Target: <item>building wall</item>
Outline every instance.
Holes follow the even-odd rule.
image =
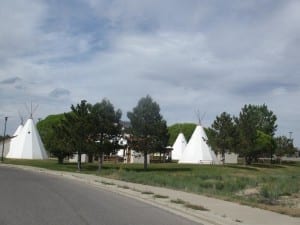
[[[88,158],[87,154],[81,154],[81,162],[83,163],[88,162]],[[73,163],[78,161],[78,154],[74,154],[73,157],[69,158],[69,162],[73,162]]]
[[[225,153],[225,163],[232,164],[237,164],[238,162],[238,154],[232,153]],[[221,154],[218,154],[217,157],[217,158],[221,163],[222,158]]]

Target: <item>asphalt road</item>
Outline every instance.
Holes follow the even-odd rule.
[[[12,168],[0,167],[0,225],[98,225],[196,225],[196,223],[187,220],[179,216],[174,215],[159,208],[107,191],[80,182],[54,176],[43,174]]]

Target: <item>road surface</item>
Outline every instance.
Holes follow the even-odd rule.
[[[0,224],[3,225],[97,225],[196,225],[196,223],[185,219],[179,216],[174,215],[159,208],[107,191],[79,182],[58,177],[14,168],[0,167]]]

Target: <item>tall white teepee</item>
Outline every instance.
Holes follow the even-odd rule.
[[[191,138],[183,152],[181,159],[180,158],[179,163],[184,163],[203,164],[214,164],[218,163],[217,159],[215,154],[211,149],[206,143],[207,137],[203,128],[200,124],[195,129],[191,137]]]
[[[8,158],[29,159],[47,159],[48,157],[40,137],[37,128],[36,128],[32,118],[31,118],[26,121],[26,122],[23,128],[19,126],[16,131],[13,138],[11,139],[10,148],[8,153],[6,157]]]
[[[21,132],[23,128],[23,124],[20,124],[14,133],[13,136],[14,137],[18,136]]]
[[[173,149],[171,154],[172,160],[180,160],[183,152],[186,147],[187,143],[187,142],[182,132],[180,132],[177,137],[172,147]]]

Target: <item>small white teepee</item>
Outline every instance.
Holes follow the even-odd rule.
[[[47,159],[48,157],[40,137],[37,128],[36,128],[32,118],[31,118],[26,121],[26,122],[24,126],[20,125],[14,134],[14,136],[11,140],[10,147],[9,151],[6,157],[8,158],[29,159]]]
[[[191,138],[183,152],[181,159],[180,158],[179,163],[183,163],[202,164],[217,164],[218,162],[215,154],[211,149],[206,143],[207,137],[203,128],[200,124],[195,129],[191,137]]]
[[[180,160],[182,156],[184,149],[186,148],[187,142],[182,132],[180,132],[177,137],[172,147],[173,149],[171,155],[172,160]]]

